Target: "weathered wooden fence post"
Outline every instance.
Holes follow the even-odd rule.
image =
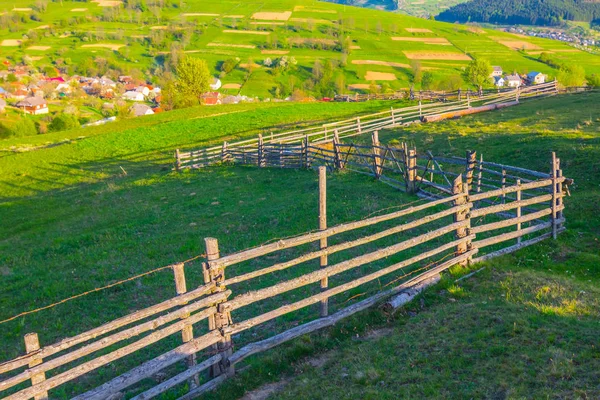
[[[378,180],[382,173],[382,158],[379,139],[378,135],[378,131],[374,131],[372,134],[372,146],[373,156],[373,169],[375,176]]]
[[[516,200],[519,204],[522,201],[522,199],[521,180],[517,178],[516,183],[517,187],[518,185],[518,189],[516,193]],[[522,209],[521,205],[518,205],[517,209],[516,210],[516,217],[521,219],[522,215]],[[522,226],[521,222],[518,222],[516,226],[517,227],[517,231],[520,232],[522,228]],[[517,239],[517,244],[521,244],[522,239],[520,235]]]
[[[225,141],[224,141],[222,146],[221,153],[221,162],[224,163],[227,161],[228,157],[228,143]]]
[[[501,186],[503,190],[506,188],[506,176],[507,174],[505,169],[502,169],[502,175]],[[503,193],[502,196],[502,203],[505,204],[506,202],[506,193]]]
[[[327,174],[326,176],[327,169],[325,166],[319,167],[319,228],[321,232],[327,229],[327,194],[326,190],[327,186]],[[323,299],[320,304],[320,313],[321,317],[326,317],[328,314],[328,299]],[[328,256],[324,255],[320,257],[320,268],[322,269],[327,267],[328,263]],[[320,283],[321,291],[325,291],[328,287],[328,277],[322,278]],[[322,250],[327,249],[328,243],[328,239],[324,237],[320,239],[320,249]]]
[[[419,105],[419,117],[422,118],[422,103],[421,96],[420,94]]]
[[[341,142],[340,142],[338,130],[334,130],[333,144],[334,150],[335,164],[335,168],[339,170],[340,170],[344,168],[342,160],[341,152],[340,147]]]
[[[24,336],[25,347],[27,354],[34,353],[40,349],[39,339],[37,333],[29,333]],[[31,382],[32,386],[45,381],[45,372],[41,372],[36,374],[31,377]],[[43,362],[42,358],[33,358],[31,362],[27,365],[31,368],[41,364]],[[41,392],[33,398],[36,400],[48,400],[48,392]]]
[[[310,143],[308,135],[305,135],[305,138],[304,138],[306,150],[305,154],[305,158],[304,162],[305,168],[309,168],[311,167],[310,158],[310,151],[311,151],[310,147]]]
[[[453,195],[458,195],[463,194],[463,196],[458,197],[454,202],[454,206],[460,206],[468,203],[468,185],[463,184],[463,180],[460,174],[454,181],[452,191]],[[465,227],[458,228],[456,232],[456,238],[461,239],[468,236],[470,228],[470,218],[469,210],[465,209],[456,213],[453,218],[455,222],[467,221]],[[455,251],[457,256],[460,256],[470,250],[469,247],[471,246],[470,242],[465,240],[465,242],[458,244]],[[468,266],[468,260],[461,263],[460,265],[464,266]]]
[[[231,339],[231,335],[223,333],[223,329],[230,325],[231,321],[230,311],[224,308],[222,303],[216,305],[217,311],[213,317],[209,319],[209,330],[220,330],[223,336],[220,342],[216,346],[216,351],[222,354],[222,358],[220,363],[214,365],[211,370],[211,376],[215,377],[225,373],[229,375],[234,374],[234,367],[229,364],[229,358],[233,352],[233,344]],[[219,248],[217,239],[213,238],[205,238],[207,265],[205,279],[208,278],[208,282],[214,282],[216,286],[215,292],[221,292],[227,289],[223,283],[225,279],[225,267],[212,268],[209,263],[220,258]]]
[[[470,190],[470,189],[472,185],[475,168],[477,161],[476,156],[476,152],[474,151],[466,151],[466,157],[465,172],[467,189]]]
[[[178,149],[177,148],[175,152],[176,162],[175,167],[177,172],[181,171],[181,165],[180,150]]]
[[[265,165],[264,158],[264,143],[263,139],[262,134],[258,134],[257,153],[257,163],[258,167],[264,167]]]
[[[357,129],[358,133],[362,133],[362,129],[360,117],[358,117],[357,120]]]
[[[551,174],[552,182],[552,233],[553,239],[557,239],[558,233],[558,223],[559,213],[558,215],[559,198],[560,192],[557,190],[559,189],[558,178],[559,173],[558,172],[560,168],[559,161],[556,156],[556,152],[552,152],[552,159],[551,164],[552,170]]]
[[[481,192],[481,188],[483,171],[483,165],[484,163],[483,156],[481,153],[478,169],[478,176],[477,189],[477,193],[479,193]]]
[[[416,148],[411,148],[413,149],[408,150],[405,157],[406,161],[405,168],[407,172],[407,189],[409,193],[415,193],[417,185],[416,186],[417,176],[417,157]]]
[[[185,269],[185,263],[179,263],[174,265],[173,264],[174,279],[175,277],[176,294],[181,295],[187,293],[187,288],[184,267]],[[182,330],[182,340],[184,344],[194,339],[193,326],[191,325],[187,325]],[[187,367],[190,368],[196,365],[196,355],[192,353],[186,360]],[[190,387],[196,387],[199,383],[199,378],[197,374],[189,380],[190,384]],[[183,320],[189,318],[189,314],[181,318]]]

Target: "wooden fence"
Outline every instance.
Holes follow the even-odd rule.
[[[204,284],[189,291],[186,284],[185,263],[173,264],[175,297],[54,344],[42,347],[35,332],[24,336],[26,353],[15,359],[0,364],[0,391],[6,399],[46,399],[53,390],[110,363],[111,369],[102,371],[102,377],[112,373],[118,376],[73,398],[78,400],[105,399],[127,389],[137,400],[153,398],[174,388],[190,390],[180,399],[190,399],[216,387],[235,373],[236,365],[249,357],[305,334],[330,325],[434,276],[453,266],[471,264],[514,251],[557,235],[564,230],[563,201],[565,186],[571,182],[563,177],[559,161],[553,153],[548,174],[485,161],[474,152],[467,152],[465,157],[435,157],[428,152],[421,154],[405,145],[394,147],[380,144],[374,133],[372,146],[341,145],[336,137],[327,145],[273,145],[259,147],[253,155],[228,153],[227,157],[261,165],[278,164],[291,167],[319,165],[319,197],[318,230],[232,254],[220,255],[218,239],[205,238],[206,258],[202,268]],[[326,169],[352,168],[388,181],[401,189],[418,193],[432,200],[381,215],[330,227],[327,220]],[[174,345],[171,349],[156,355],[149,350],[168,339]],[[148,386],[147,379],[162,371],[171,375],[165,381]],[[119,371],[119,360],[134,363],[130,370]],[[138,357],[133,361],[127,358],[135,353]]]
[[[291,131],[261,135],[257,137],[232,143],[225,142],[221,145],[187,152],[176,151],[175,169],[198,168],[224,161],[228,155],[236,156],[251,155],[257,148],[269,145],[293,144],[299,146],[306,141],[310,144],[317,144],[331,140],[336,131],[340,140],[387,128],[391,128],[419,121],[425,121],[430,122],[454,116],[496,109],[516,105],[522,100],[556,95],[559,89],[556,81],[545,84],[520,88],[503,92],[487,94],[473,98],[466,94],[460,101],[441,103],[431,103],[425,104],[419,101],[419,105],[397,109],[392,108],[383,112]]]

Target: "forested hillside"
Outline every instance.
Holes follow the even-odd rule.
[[[591,21],[600,19],[600,3],[582,0],[473,0],[466,3],[457,5],[439,14],[436,19],[441,21],[452,22],[480,22],[506,24],[520,24],[553,26],[560,25],[562,20],[581,21]]]

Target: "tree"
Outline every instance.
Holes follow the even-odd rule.
[[[467,81],[475,85],[480,89],[484,86],[483,85],[490,82],[490,77],[493,69],[489,61],[481,59],[474,59],[468,66],[465,71],[465,77]]]
[[[592,74],[586,78],[587,82],[587,85],[592,87],[596,87],[596,88],[600,87],[600,74]]]
[[[413,80],[412,78],[413,83],[417,84],[421,83],[422,79],[422,67],[420,62],[415,60],[414,60],[410,63],[413,75]]]
[[[209,90],[212,79],[207,63],[203,60],[186,56],[184,56],[177,66],[178,84],[178,88],[182,93],[196,98],[200,100],[201,96]]]
[[[12,132],[13,130],[13,136],[21,137],[28,136],[33,136],[38,133],[34,123],[31,119],[26,117],[21,117],[14,126]]]
[[[322,79],[323,75],[323,66],[319,58],[314,63],[312,70],[312,74],[315,81],[318,82]]]
[[[379,85],[377,85],[375,81],[371,81],[369,87],[369,93],[372,94],[376,94],[378,93],[380,88]]]
[[[339,73],[336,77],[335,81],[335,85],[337,93],[340,94],[344,94],[346,91],[346,78],[344,74],[343,73]]]
[[[582,86],[585,82],[585,72],[584,68],[579,65],[566,65],[562,66],[558,75],[558,80],[562,85],[567,86]]]
[[[422,88],[427,90],[430,89],[433,82],[433,75],[432,73],[427,71],[423,73],[422,82]]]
[[[462,86],[463,85],[463,81],[462,77],[458,74],[454,74],[454,75],[447,76],[442,79],[439,84],[439,89],[447,91],[455,91],[459,90]]]
[[[49,130],[53,132],[62,131],[76,128],[80,126],[77,118],[74,114],[69,114],[61,113],[56,116],[52,121],[49,126]]]

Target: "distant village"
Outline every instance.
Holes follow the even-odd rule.
[[[600,41],[582,34],[580,33],[571,33],[560,30],[547,30],[528,28],[524,29],[519,27],[511,27],[505,30],[510,33],[518,34],[560,41],[573,44],[579,46],[587,47],[600,45]]]
[[[546,83],[547,76],[537,71],[533,71],[525,75],[514,74],[506,76],[501,66],[493,66],[491,75],[489,76],[494,80],[494,85],[498,88],[518,88],[525,85],[534,85]]]

